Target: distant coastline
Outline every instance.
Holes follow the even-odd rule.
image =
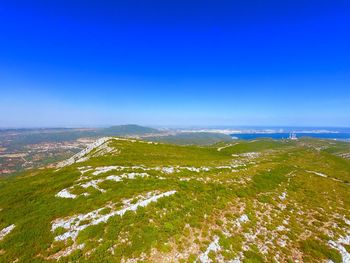
[[[296,135],[298,138],[307,137],[322,139],[326,139],[344,141],[349,141],[350,143],[350,133],[336,132],[320,133],[322,132],[296,132]],[[238,133],[230,134],[233,139],[250,140],[262,138],[283,139],[288,139],[289,135],[289,133],[284,132],[282,133]]]

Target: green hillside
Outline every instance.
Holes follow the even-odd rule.
[[[160,131],[159,130],[148,127],[141,126],[132,124],[127,124],[129,125],[122,125],[114,126],[102,129],[97,131],[98,135],[111,136],[123,136],[130,135],[128,136],[137,135],[143,135],[153,133],[160,133]]]
[[[173,134],[175,135],[157,136],[150,137],[144,138],[149,141],[154,141],[174,144],[183,145],[209,145],[214,144],[220,142],[227,142],[232,141],[232,137],[228,135],[219,133],[201,132],[181,132],[183,133]]]
[[[60,164],[54,169],[40,169],[14,176],[0,179],[0,262],[208,262],[330,262],[348,262],[350,247],[350,161],[343,156],[350,153],[349,144],[318,140],[282,141],[265,140],[249,141],[233,141],[207,146],[185,146],[121,138],[103,138],[83,152]]]

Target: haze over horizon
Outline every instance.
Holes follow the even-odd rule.
[[[0,7],[0,82],[0,127],[92,127],[131,123],[154,126],[263,126],[350,127],[350,96],[350,1],[247,1],[240,3],[229,1],[134,1],[121,2],[107,1],[29,1],[14,1],[3,2]]]

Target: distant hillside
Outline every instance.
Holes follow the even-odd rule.
[[[225,142],[232,141],[232,140],[231,136],[224,134],[219,133],[201,132],[197,132],[195,133],[191,132],[187,132],[185,133],[181,133],[173,135],[159,136],[149,137],[144,139],[151,141],[163,142],[181,145],[208,145],[220,142]]]
[[[123,136],[130,135],[128,136],[137,135],[143,135],[151,133],[157,133],[161,132],[159,130],[148,127],[141,126],[133,124],[128,124],[130,125],[122,125],[114,126],[100,130],[96,133],[103,135],[114,136]]]
[[[76,129],[72,128],[62,129],[53,128],[55,129],[22,129],[16,130],[16,135],[9,135],[12,130],[8,130],[0,132],[0,138],[4,141],[9,141],[12,145],[5,145],[8,147],[19,147],[28,144],[34,144],[46,142],[56,142],[73,141],[85,137],[117,136],[130,136],[143,135],[153,133],[160,133],[160,131],[152,128],[135,125],[120,125],[106,128]],[[6,138],[11,138],[11,140],[7,140]]]

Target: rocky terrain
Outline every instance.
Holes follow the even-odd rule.
[[[324,140],[304,139],[296,141],[282,140],[278,141],[265,139],[250,141],[238,141],[207,146],[182,146],[129,138],[103,137],[75,155],[52,168],[30,171],[22,175],[0,179],[0,262],[216,262],[350,262],[350,177],[349,144]]]

